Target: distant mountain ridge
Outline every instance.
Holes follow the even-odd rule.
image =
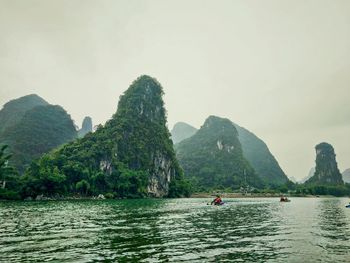
[[[43,154],[55,148],[60,145],[77,138],[77,133],[72,119],[62,107],[57,105],[52,105],[36,94],[32,94],[8,101],[0,111],[0,144],[5,144],[9,145],[7,150],[14,155],[10,160],[10,164],[16,167],[21,174],[28,167],[32,160],[38,158]]]
[[[59,146],[76,138],[77,134],[72,120],[65,110],[61,107],[56,105],[44,105],[40,106],[37,106],[27,111],[22,118],[14,125],[7,128],[0,136],[0,143],[9,145],[9,150],[13,155],[9,162],[16,167],[20,172],[24,172],[25,168],[30,164],[33,159],[38,158],[43,154]]]
[[[0,134],[6,130],[9,127],[13,126],[19,122],[27,111],[37,106],[49,105],[49,103],[39,96],[35,94],[31,94],[15,99],[9,101],[9,102],[5,103],[3,107],[0,111]]]
[[[244,157],[248,160],[251,165],[255,170],[257,174],[266,184],[273,185],[280,185],[285,183],[289,181],[288,177],[285,174],[279,165],[277,161],[270,151],[265,143],[259,138],[254,134],[248,130],[232,122],[236,129],[238,133],[238,139],[240,142],[243,152]],[[179,143],[185,139],[191,137],[197,130],[197,129],[186,123],[181,122],[176,124],[172,130],[172,135],[175,144],[175,141]]]
[[[315,171],[315,167],[311,168],[308,175],[301,180],[300,179],[300,183],[304,183],[314,175]]]
[[[171,131],[172,139],[174,144],[178,143],[190,137],[196,133],[198,129],[184,122],[177,122]]]
[[[182,141],[176,145],[176,153],[180,164],[184,170],[186,175],[198,190],[223,189],[225,188],[238,189],[247,185],[258,187],[262,186],[262,182],[243,155],[242,148],[238,138],[238,132],[230,120],[214,116],[209,116],[200,129],[192,136]]]
[[[35,186],[31,189],[27,188],[27,195],[40,194],[51,195],[59,193],[92,195],[107,194],[120,197],[143,197],[147,196],[158,197],[177,197],[189,194],[189,188],[185,184],[182,171],[176,158],[169,132],[166,125],[166,112],[163,99],[163,88],[157,80],[147,75],[143,75],[136,79],[120,97],[116,113],[112,117],[104,126],[100,125],[96,131],[44,155],[26,171],[27,184]]]
[[[343,181],[347,183],[350,183],[350,168],[348,169],[346,169],[342,174]]]
[[[78,129],[78,137],[80,138],[84,137],[87,133],[94,131],[93,130],[92,118],[88,116],[86,117],[85,117],[82,123],[82,127],[79,131]]]
[[[245,157],[250,163],[255,170],[257,174],[261,177],[266,184],[271,185],[280,185],[285,183],[289,181],[288,177],[285,174],[279,165],[277,161],[270,151],[265,143],[259,138],[254,134],[248,130],[234,123],[233,123],[238,131],[239,139],[242,145],[243,153]]]

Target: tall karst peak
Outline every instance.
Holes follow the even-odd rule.
[[[166,113],[162,97],[163,90],[159,82],[153,78],[144,75],[135,80],[120,98],[117,111],[113,116],[104,126],[100,126],[94,133],[90,133],[79,140],[64,146],[56,151],[51,153],[49,157],[52,161],[50,164],[55,171],[65,175],[66,179],[63,184],[74,193],[74,186],[83,179],[92,186],[92,194],[102,194],[108,192],[120,197],[132,197],[153,196],[157,197],[186,195],[183,181],[183,173],[177,161],[168,129],[166,125]],[[46,168],[47,164],[39,159],[39,166]],[[82,167],[82,172],[76,167]]]
[[[142,75],[133,82],[129,88],[124,93],[120,98],[117,111],[116,116],[122,115],[135,118],[146,119],[153,122],[159,122],[162,124],[166,124],[166,113],[164,107],[164,103],[162,97],[164,93],[161,85],[156,79],[146,75]]]
[[[344,183],[336,161],[336,155],[333,146],[328,143],[324,142],[319,144],[315,146],[316,154],[316,167],[314,175],[310,179],[305,182],[308,184],[321,184],[340,185]]]
[[[82,127],[78,132],[78,136],[79,138],[83,137],[88,133],[93,131],[93,129],[92,118],[88,116],[86,116],[83,121],[82,123]]]
[[[238,134],[236,129],[230,120],[214,116],[210,116],[205,121],[201,128],[191,137],[180,142],[176,147],[178,160],[184,170],[186,175],[198,190],[222,189],[226,188],[237,189],[248,185],[257,187],[261,186],[262,182],[257,176],[247,160],[244,158],[241,145],[238,139]]]

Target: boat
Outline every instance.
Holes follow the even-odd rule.
[[[226,204],[223,202],[221,202],[217,204],[213,203],[207,203],[207,205],[220,206]]]
[[[281,197],[280,202],[291,202],[291,200],[285,197],[283,198],[282,199]]]
[[[350,208],[350,204],[349,204],[344,207],[349,208]]]

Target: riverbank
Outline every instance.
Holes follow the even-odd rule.
[[[327,195],[304,195],[288,194],[284,194],[264,193],[249,193],[245,194],[241,193],[221,193],[217,192],[219,193],[195,193],[190,196],[190,198],[212,198],[216,196],[216,195],[220,195],[223,198],[280,198],[282,194],[283,195],[289,197],[295,197],[314,198],[318,198],[322,197],[326,198],[335,197],[337,196]]]
[[[221,198],[280,198],[282,194],[262,193],[249,193],[245,194],[239,193],[193,193],[189,198],[209,198],[211,199],[220,194]],[[103,195],[95,196],[61,196],[49,197],[40,195],[35,198],[30,197],[23,199],[12,199],[12,201],[16,200],[21,201],[53,201],[88,200],[104,200],[108,199],[112,200],[135,199],[133,198],[110,198],[108,195],[107,197]],[[292,198],[337,198],[336,196],[328,195],[304,195],[286,194],[282,195]],[[0,201],[11,201],[11,199],[0,199]],[[154,199],[149,197],[148,197],[147,197],[141,199]],[[173,198],[162,198],[165,199],[175,199]],[[161,198],[154,198],[156,199],[163,199]],[[342,197],[348,197],[347,195]]]

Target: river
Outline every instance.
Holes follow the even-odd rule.
[[[333,262],[350,262],[350,209],[344,207],[350,200],[346,198],[293,198],[291,203],[281,203],[275,198],[258,198],[226,199],[225,205],[218,207],[207,205],[208,199],[193,198],[187,199],[102,200],[11,202],[0,202],[0,262],[134,262]]]

